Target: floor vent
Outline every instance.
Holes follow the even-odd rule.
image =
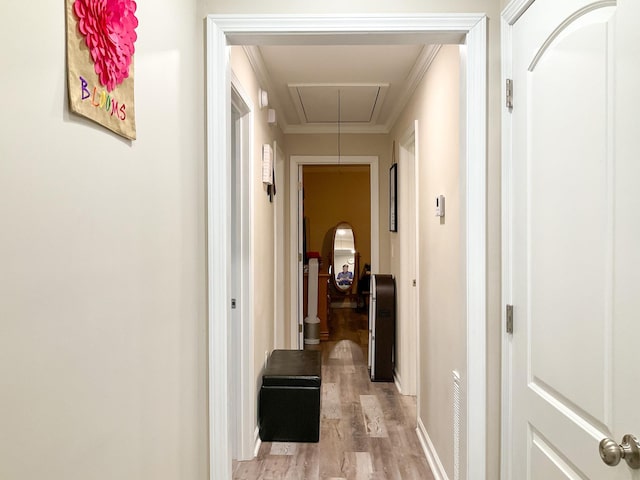
[[[453,441],[454,439],[453,452],[454,467],[453,480],[460,480],[459,464],[460,456],[460,376],[458,372],[454,370],[452,373],[453,377]]]

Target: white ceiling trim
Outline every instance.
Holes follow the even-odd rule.
[[[292,34],[296,36],[296,45],[332,45],[415,44],[463,44],[467,33],[478,24],[478,19],[483,17],[484,13],[467,13],[465,14],[435,14],[423,15],[383,14],[299,15],[262,14],[248,19],[246,15],[236,14],[225,14],[215,15],[217,27],[224,32],[227,45],[281,45],[291,44]],[[433,28],[425,29],[425,18]]]

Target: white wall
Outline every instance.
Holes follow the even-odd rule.
[[[196,14],[195,2],[163,0],[139,3],[135,66],[135,90],[138,140],[130,142],[68,112],[65,67],[65,2],[1,2],[0,13],[2,115],[0,122],[0,412],[0,478],[9,479],[207,479],[207,367],[206,342],[203,79],[202,22]]]

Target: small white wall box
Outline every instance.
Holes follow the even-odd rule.
[[[435,206],[435,216],[442,217],[444,217],[445,213],[445,199],[444,195],[439,195],[436,197]]]
[[[273,149],[270,144],[263,144],[262,149],[262,182],[269,185],[273,184]]]
[[[258,97],[260,109],[267,107],[269,103],[268,96],[268,92],[260,88],[259,90]]]
[[[273,109],[268,109],[267,114],[267,120],[269,125],[276,125],[276,111]]]

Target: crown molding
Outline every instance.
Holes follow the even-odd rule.
[[[402,112],[406,107],[410,99],[427,72],[440,49],[441,45],[437,45],[425,45],[407,78],[407,82],[402,90],[402,96],[396,101],[396,105],[394,109],[387,120],[385,127],[389,133]]]

